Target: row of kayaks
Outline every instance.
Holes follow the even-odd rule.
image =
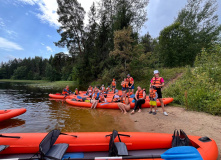
[[[84,93],[82,93],[78,95],[72,95],[66,96],[58,93],[56,94],[49,94],[49,97],[56,100],[57,99],[63,99],[69,104],[73,106],[83,107],[87,108],[89,108],[93,105],[90,102],[90,98]],[[118,105],[119,104],[115,102],[111,102],[112,98],[114,94],[112,93],[108,93],[110,94],[107,94],[106,102],[104,102],[98,103],[97,108],[110,109],[119,109]],[[140,107],[145,108],[149,108],[150,106],[150,101],[148,97],[145,101],[147,101]],[[130,99],[130,107],[134,109],[135,103],[134,99],[133,101],[134,95],[131,95],[129,99]],[[173,98],[163,98],[163,101],[164,105],[171,103],[173,100]],[[161,106],[161,104],[159,100],[157,100],[157,106]],[[88,101],[82,101],[82,99],[86,99]]]
[[[20,115],[26,112],[26,109],[24,108],[20,108],[18,109],[12,109],[0,110],[0,122],[6,120]]]
[[[97,159],[101,159],[100,157],[107,157],[110,155],[110,151],[111,143],[116,143],[117,149],[119,146],[119,142],[123,142],[125,145],[128,153],[125,158],[130,159],[128,157],[139,159],[158,160],[162,159],[171,160],[216,160],[218,156],[218,149],[215,141],[207,137],[192,136],[188,136],[191,142],[191,146],[186,146],[183,148],[176,147],[172,148],[172,134],[158,133],[136,132],[125,132],[117,133],[120,138],[117,138],[111,142],[112,137],[114,132],[112,134],[109,132],[83,132],[61,133],[54,130],[56,132],[44,133],[6,133],[0,135],[0,159],[10,159],[14,158],[21,159],[33,157],[37,153],[41,152],[46,149],[44,156],[49,155],[49,151],[51,156],[55,153],[55,156],[60,156],[57,154],[61,154],[62,146],[64,151],[64,155],[59,155],[66,159],[96,159],[95,157],[99,157]],[[56,138],[56,134],[59,134],[58,138]],[[115,159],[120,159],[120,157],[115,157]],[[102,158],[105,159],[112,159],[110,158]],[[52,151],[49,149],[53,147]],[[53,146],[55,141],[55,147]],[[61,143],[60,149],[58,149]],[[125,154],[122,158],[124,159]],[[66,149],[64,150],[64,146]]]

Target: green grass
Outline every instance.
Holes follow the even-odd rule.
[[[56,81],[52,82],[44,80],[17,80],[5,79],[1,79],[0,82],[9,82],[24,83],[28,83],[26,84],[30,87],[43,88],[49,88],[60,89],[65,88],[66,85],[69,85],[70,88],[72,88],[76,87],[76,83],[73,81]]]

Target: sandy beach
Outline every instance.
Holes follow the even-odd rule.
[[[134,131],[144,132],[167,133],[173,133],[174,129],[183,129],[188,135],[205,136],[209,137],[215,140],[219,149],[219,160],[221,157],[221,121],[221,117],[211,115],[206,113],[191,111],[187,111],[183,108],[179,107],[175,107],[167,106],[166,109],[169,116],[164,116],[161,108],[158,108],[158,112],[157,115],[153,115],[148,113],[150,109],[142,109],[141,113],[136,112],[136,113],[132,115],[130,114],[122,115],[122,119],[121,121],[125,128],[125,131]]]

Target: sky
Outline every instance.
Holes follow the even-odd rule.
[[[57,4],[56,0],[1,0],[0,7],[0,62],[6,62],[15,58],[20,58],[40,56],[44,58],[49,58],[50,56],[60,52],[68,53],[67,49],[63,48],[55,47],[54,42],[60,41],[60,35],[56,32],[60,25],[57,20],[58,16],[56,12],[57,8]],[[147,9],[147,14],[148,20],[145,24],[140,31],[140,35],[143,35],[149,32],[150,35],[154,38],[158,37],[161,30],[168,25],[172,24],[178,13],[187,3],[187,0],[150,0]],[[78,0],[87,13],[93,2],[92,0]],[[221,7],[218,7],[218,15],[221,16]],[[219,6],[221,6],[221,1],[218,0]],[[87,19],[86,17],[85,23],[87,23]],[[219,18],[219,22],[221,25],[221,21]]]

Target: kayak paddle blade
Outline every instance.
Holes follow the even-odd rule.
[[[136,97],[135,96],[135,94],[133,94],[129,97],[132,98]]]
[[[174,147],[170,149],[169,149],[165,152],[162,154],[161,153],[161,158],[165,160],[203,160],[200,154],[197,149],[191,146],[180,146],[178,147]]]

